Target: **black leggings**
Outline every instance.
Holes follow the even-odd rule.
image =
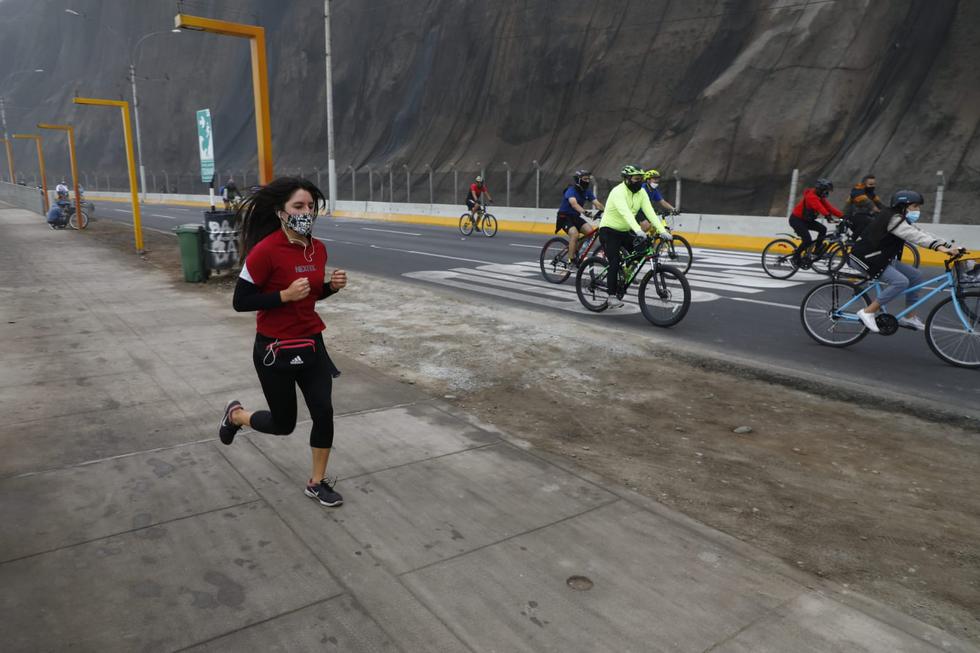
[[[622,251],[631,252],[635,236],[632,231],[620,231],[607,227],[602,227],[599,231],[600,242],[603,246],[608,264],[607,281],[607,290],[610,295],[619,296],[619,277],[622,264]]]
[[[798,256],[813,242],[809,232],[814,231],[818,233],[815,246],[813,251],[818,251],[827,233],[827,228],[815,219],[811,220],[805,220],[794,216],[789,218],[789,224],[793,230],[800,238],[802,242],[794,252],[794,256]]]
[[[251,427],[257,431],[277,435],[288,435],[294,430],[297,418],[297,404],[295,386],[298,385],[303,394],[313,421],[310,437],[310,446],[314,448],[332,448],[334,434],[332,396],[332,381],[339,373],[328,355],[321,335],[315,335],[317,354],[314,362],[300,370],[281,370],[265,366],[263,360],[266,345],[273,340],[258,333],[253,351],[253,362],[270,410],[254,412],[251,417]]]

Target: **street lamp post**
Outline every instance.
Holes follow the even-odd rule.
[[[325,89],[327,120],[328,164],[328,182],[330,187],[329,198],[329,210],[332,214],[335,209],[336,183],[337,185],[335,161],[334,128],[332,85],[331,44],[330,15],[330,0],[324,0],[325,60]]]
[[[137,93],[135,68],[138,61],[139,48],[143,41],[153,36],[162,34],[173,33],[180,33],[181,30],[175,28],[171,30],[152,32],[144,35],[137,41],[134,47],[129,68],[133,100],[134,126],[135,126],[137,158],[140,176],[140,186],[142,193],[142,201],[146,203],[146,176],[142,156],[141,135],[139,113],[139,103]]]
[[[373,171],[371,166],[366,166],[368,172],[369,180],[369,196],[368,201],[373,203]]]
[[[69,125],[57,125],[42,123],[38,123],[37,127],[41,129],[61,130],[67,132],[68,136],[69,156],[76,207],[76,216],[78,216],[78,228],[83,229],[87,227],[87,222],[81,219],[82,212],[81,207],[81,198],[79,190],[77,165],[75,153],[74,130],[73,126]]]
[[[505,160],[502,164],[506,170],[506,206],[510,207],[510,196],[511,174],[511,168]]]
[[[540,208],[540,166],[537,160],[533,160],[532,164],[535,168],[535,208]]]
[[[90,98],[76,97],[72,100],[75,104],[100,106],[119,107],[121,115],[128,168],[133,219],[135,244],[138,254],[142,255],[144,251],[140,209],[136,179],[129,111],[129,103],[125,101]]]
[[[428,173],[428,179],[430,207],[430,211],[432,210],[434,202],[433,197],[433,172],[432,168],[430,164],[425,164],[425,168]]]
[[[355,169],[353,165],[348,165],[348,168],[351,172],[352,196],[352,201],[356,201],[356,173]],[[335,202],[333,202],[334,206],[335,208]],[[333,212],[333,210],[330,211]]]
[[[394,204],[393,195],[393,170],[390,161],[387,166],[388,170],[389,182],[389,202]]]
[[[200,17],[180,13],[175,18],[175,27],[180,28],[248,39],[250,44],[253,93],[257,142],[257,159],[259,171],[258,184],[265,185],[272,181],[274,175],[271,136],[271,121],[269,105],[267,60],[264,28],[258,26],[236,23]]]
[[[405,164],[402,165],[405,170],[406,176],[406,203],[411,203],[410,194],[411,179],[409,167]]]
[[[17,139],[34,140],[37,148],[39,171],[41,179],[41,186],[43,197],[43,202],[42,202],[45,215],[50,207],[47,189],[45,168],[42,147],[42,138],[40,135],[26,134],[13,134],[12,138]]]

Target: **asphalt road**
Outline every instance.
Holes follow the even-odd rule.
[[[773,280],[762,272],[758,254],[721,250],[695,250],[695,262],[688,276],[694,300],[686,319],[670,330],[650,326],[633,302],[618,315],[589,313],[578,303],[572,277],[562,285],[547,284],[539,273],[537,259],[546,236],[500,232],[493,238],[478,236],[463,237],[453,228],[338,219],[319,221],[314,234],[328,244],[329,265],[424,284],[432,288],[479,295],[489,302],[504,302],[570,316],[569,329],[588,328],[588,321],[616,321],[635,330],[636,338],[648,337],[651,333],[757,361],[806,371],[830,380],[838,379],[925,398],[974,415],[980,405],[980,372],[952,367],[936,357],[927,346],[923,333],[903,329],[889,337],[870,335],[853,347],[837,349],[819,345],[806,335],[799,320],[799,303],[809,288],[825,278],[813,273],[801,273],[786,281]],[[178,224],[201,221],[202,209],[148,204],[141,213],[145,227],[169,231]],[[131,223],[131,214],[127,205],[101,202],[96,216]]]

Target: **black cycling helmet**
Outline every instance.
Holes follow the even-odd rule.
[[[583,177],[592,177],[591,171],[583,169],[580,169],[575,171],[573,175],[573,180],[576,187],[581,187]]]
[[[815,190],[819,193],[828,193],[834,189],[833,182],[828,179],[824,178],[818,178],[815,183]]]
[[[912,190],[899,190],[892,195],[889,205],[894,210],[899,211],[911,204],[916,204],[921,205],[925,203],[923,196],[919,192]]]

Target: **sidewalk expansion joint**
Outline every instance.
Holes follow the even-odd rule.
[[[58,471],[64,471],[105,462],[146,454],[161,452],[188,446],[192,446],[212,442],[218,442],[217,438],[212,437],[208,438],[154,448],[124,453],[102,458],[85,461],[59,467],[54,467],[22,473],[4,477],[0,477],[0,482],[7,480],[17,479],[35,476]]]
[[[431,568],[454,560],[459,559],[486,549],[551,527],[583,516],[624,500],[620,496],[614,495],[607,501],[597,504],[579,512],[494,541],[485,544],[474,548],[421,566],[395,575],[399,578]],[[424,603],[420,597],[416,597]]]
[[[138,527],[83,540],[5,560],[0,560],[0,566],[48,554],[129,534],[198,517],[204,515],[258,503],[269,504],[260,494],[256,493],[256,498],[211,509],[188,515],[184,515],[170,519]]]

